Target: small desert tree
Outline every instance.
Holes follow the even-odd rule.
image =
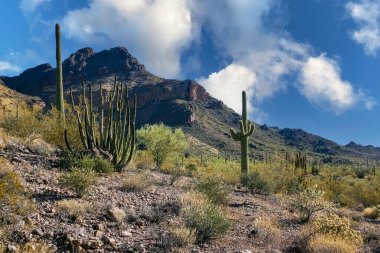
[[[152,155],[154,160],[157,167],[160,168],[164,161],[171,155],[177,153],[183,152],[187,147],[186,137],[181,129],[173,129],[161,123],[161,124],[150,125],[146,125],[141,128],[137,133],[138,142],[146,147],[147,151]]]

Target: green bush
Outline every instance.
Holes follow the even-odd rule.
[[[91,188],[96,182],[96,174],[94,170],[90,168],[83,168],[73,167],[70,172],[67,172],[61,175],[60,179],[60,183],[64,186],[65,186],[74,191],[78,197],[82,197],[84,194],[88,193]]]
[[[264,179],[262,177],[258,172],[254,172],[247,175],[242,175],[241,181],[244,186],[245,186],[253,193],[268,194],[270,191],[270,187],[267,181]]]
[[[22,184],[20,176],[12,169],[7,167],[0,159],[0,222],[0,226],[6,224],[14,223],[22,217],[26,216],[34,211],[34,206],[32,202],[28,197]]]
[[[206,241],[217,237],[222,235],[227,232],[230,226],[230,222],[226,219],[221,209],[217,206],[211,203],[208,198],[204,194],[197,192],[190,191],[185,194],[182,199],[182,213],[183,219],[185,226],[189,229],[195,234],[197,242],[201,243]]]
[[[220,180],[213,178],[205,178],[207,179],[202,179],[198,182],[196,186],[196,190],[207,196],[211,203],[216,204],[223,204],[227,202],[227,198],[229,193],[226,187]]]
[[[150,125],[146,125],[142,128],[137,131],[138,143],[144,146],[147,150],[152,156],[155,163],[158,168],[160,168],[166,159],[171,155],[179,153],[185,150],[187,146],[186,137],[181,129],[173,129],[161,123],[162,124]]]
[[[69,170],[73,167],[82,168],[89,168],[99,173],[109,173],[114,171],[114,168],[111,162],[100,157],[95,157],[87,154],[83,154],[79,152],[68,151],[64,151],[61,160],[60,165],[63,169],[68,170]]]
[[[104,159],[100,157],[96,157],[94,158],[95,164],[93,168],[96,172],[101,173],[110,173],[114,171],[115,170],[113,164],[108,160]]]
[[[298,213],[300,217],[300,222],[307,222],[312,214],[318,211],[324,211],[331,212],[335,211],[335,205],[331,202],[325,201],[323,198],[324,192],[317,189],[319,186],[315,185],[309,188],[293,197],[291,200],[291,205]]]

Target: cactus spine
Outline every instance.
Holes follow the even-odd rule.
[[[57,23],[55,26],[56,47],[56,64],[57,62],[56,71],[57,71],[56,76],[56,86],[57,84],[56,91],[56,107],[57,109],[61,114],[62,121],[64,122],[65,118],[64,103],[63,89],[62,70],[61,52],[60,33],[60,25]]]
[[[118,84],[115,77],[114,90],[105,96],[100,85],[100,96],[101,102],[99,112],[100,117],[99,122],[96,122],[95,110],[93,109],[92,86],[90,83],[88,86],[88,95],[87,97],[85,84],[82,82],[83,96],[81,103],[82,112],[75,106],[72,89],[70,91],[71,105],[76,116],[79,128],[80,137],[84,148],[90,151],[95,155],[100,155],[109,159],[112,163],[117,171],[121,172],[125,166],[129,164],[133,156],[135,147],[135,128],[137,101],[137,95],[134,96],[133,112],[131,114],[131,107],[129,101],[128,87],[123,85],[123,80]],[[104,118],[106,108],[107,106],[107,114]]]
[[[253,133],[254,129],[254,125],[250,122],[247,119],[246,93],[243,90],[242,95],[242,121],[241,119],[239,123],[240,125],[240,132],[235,132],[231,127],[230,131],[232,138],[236,141],[240,141],[241,147],[241,171],[243,175],[248,175],[249,166],[248,147],[248,142],[249,138]]]

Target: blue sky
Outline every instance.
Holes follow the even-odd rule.
[[[373,0],[172,0],[3,0],[1,4],[0,29],[3,35],[0,41],[0,75],[17,75],[27,68],[46,62],[53,64],[55,55],[54,32],[55,21],[61,23],[63,54],[65,58],[78,49],[89,46],[98,51],[116,46],[124,46],[153,73],[167,78],[194,79],[206,87],[210,94],[222,100],[229,106],[240,112],[240,90],[246,90],[249,97],[250,118],[254,121],[280,127],[300,128],[343,144],[353,141],[362,144],[380,146],[380,108],[378,104],[380,100],[380,1]]]

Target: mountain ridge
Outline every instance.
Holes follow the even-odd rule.
[[[94,83],[94,98],[96,98],[101,82],[106,90],[111,90],[114,76],[122,77],[131,89],[131,95],[138,93],[138,125],[161,122],[173,126],[181,126],[185,132],[193,136],[202,142],[221,150],[227,150],[236,156],[239,149],[239,144],[233,141],[228,132],[230,127],[237,128],[240,116],[221,101],[214,98],[199,84],[192,80],[186,80],[164,79],[151,73],[122,46],[96,52],[91,48],[87,47],[79,50],[63,61],[64,90],[66,95],[71,86],[78,93],[81,89],[81,81]],[[364,146],[351,142],[346,145],[340,145],[333,141],[307,132],[301,129],[279,128],[256,124],[256,128],[250,142],[250,150],[251,156],[260,159],[280,153],[301,151],[316,159],[326,162],[344,162],[363,161],[368,157],[373,160],[380,160],[380,148],[369,145]],[[47,104],[53,103],[55,95],[55,69],[50,64],[46,63],[26,70],[18,76],[12,77],[0,76],[1,80],[9,87],[27,95],[38,96]]]

